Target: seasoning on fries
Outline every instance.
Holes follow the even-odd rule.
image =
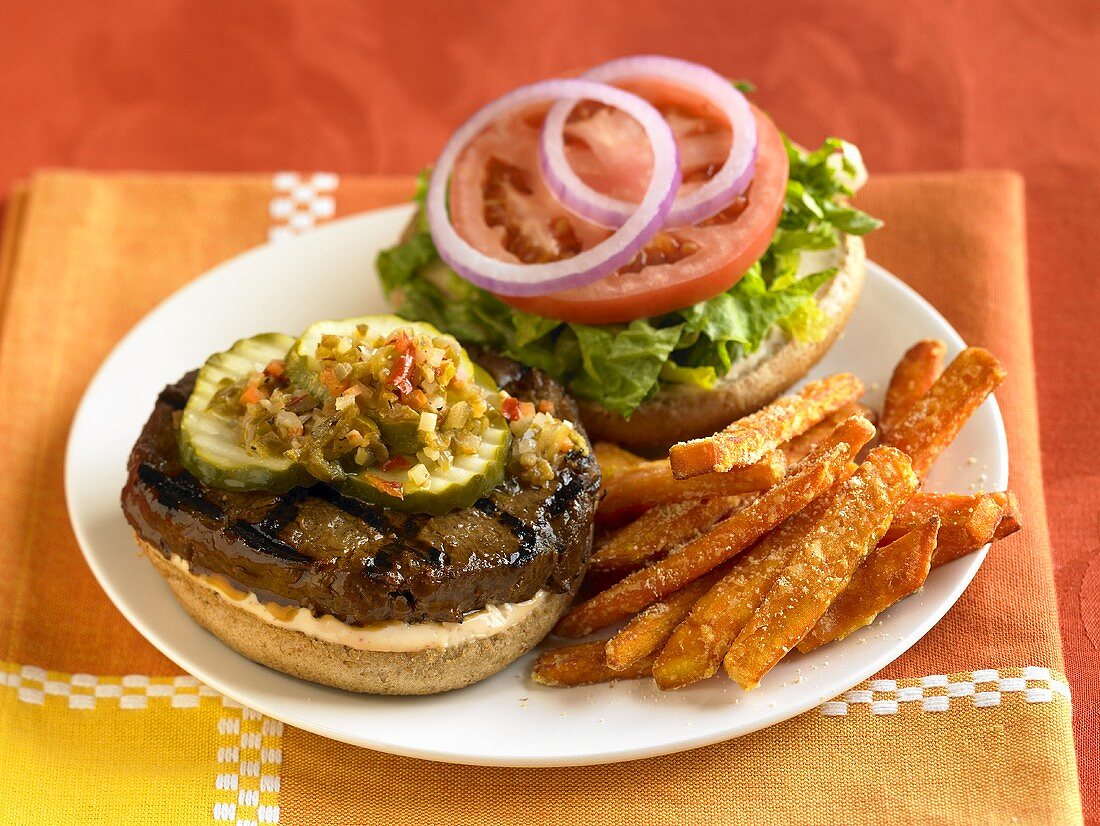
[[[605,658],[605,641],[597,640],[548,650],[541,653],[532,669],[532,677],[535,682],[548,686],[567,687],[648,676],[652,666],[652,657],[644,658],[621,670],[612,670],[607,666]]]
[[[712,436],[676,444],[670,450],[669,457],[672,471],[676,478],[683,479],[711,472],[726,472],[753,464],[788,440],[803,433],[845,405],[858,399],[863,393],[863,383],[851,374],[843,373],[808,383],[799,393],[778,399],[756,412],[732,423],[724,430]]]
[[[933,557],[933,568],[975,551],[994,540],[1011,534],[1019,526],[1017,505],[1015,495],[1007,492],[964,494],[917,493],[899,509],[883,539],[884,543],[892,542],[936,516],[941,521],[935,553]]]
[[[855,570],[884,533],[894,512],[912,495],[919,483],[908,456],[896,449],[881,446],[871,451],[866,460],[840,488],[828,509],[794,540],[787,564],[759,608],[734,641],[724,660],[727,673],[745,689],[752,688],[793,647],[803,638],[846,586]]]
[[[918,476],[923,478],[935,460],[954,439],[965,423],[981,403],[1003,380],[1006,374],[1004,369],[994,356],[982,348],[971,347],[962,351],[928,390],[895,426],[885,432],[884,444],[896,448],[909,455]]]
[[[894,370],[886,392],[881,422],[884,433],[892,430],[927,392],[943,369],[946,353],[946,345],[940,340],[922,340],[913,345],[903,356]]]
[[[860,416],[875,424],[877,417],[876,413],[869,407],[857,402],[852,402],[842,407],[837,411],[803,433],[783,443],[779,448],[785,455],[788,465],[792,465],[801,460],[813,450],[824,438],[828,436],[839,423],[853,416]]]
[[[693,582],[640,612],[606,643],[606,660],[609,667],[617,671],[625,668],[662,648],[699,598],[703,596],[725,572],[723,567]]]
[[[589,566],[589,572],[595,575],[624,576],[663,556],[672,549],[694,538],[712,527],[716,522],[748,504],[756,494],[742,495],[659,505],[644,513],[641,517],[611,534],[594,554]]]
[[[831,495],[854,471],[856,466],[850,462],[833,487],[765,536],[749,550],[733,561],[731,570],[700,598],[683,621],[675,630],[654,663],[653,675],[658,687],[664,690],[674,689],[712,676],[717,672],[728,649],[769,591],[788,559],[792,538],[805,530],[821,513],[831,499]]]
[[[782,479],[786,471],[786,460],[781,451],[772,451],[755,464],[726,473],[711,473],[688,480],[678,480],[674,478],[667,460],[645,462],[621,471],[606,482],[606,495],[597,514],[597,520],[603,524],[616,524],[638,515],[658,504],[721,496],[728,496],[761,491],[769,488]]]
[[[828,451],[815,451],[791,474],[762,494],[747,507],[718,524],[710,531],[660,560],[632,574],[581,604],[574,606],[558,624],[555,630],[560,636],[578,638],[627,618],[710,571],[738,554],[759,537],[799,510],[831,486],[850,459],[849,445],[843,444]]]
[[[873,550],[856,570],[847,586],[797,646],[799,651],[807,653],[827,643],[841,639],[855,631],[870,624],[882,611],[921,588],[929,572],[939,529],[939,517],[933,517],[927,522],[902,536],[893,542]]]
[[[812,455],[831,450],[839,445],[845,445],[848,450],[848,458],[849,462],[853,461],[861,449],[875,436],[876,432],[875,426],[861,415],[855,415],[838,423],[818,444],[811,453]]]

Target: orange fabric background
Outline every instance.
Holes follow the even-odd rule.
[[[716,4],[703,2],[598,4],[591,1],[544,4],[458,3],[328,2],[167,0],[163,2],[32,3],[0,2],[0,193],[36,167],[65,165],[97,169],[308,170],[366,173],[412,172],[432,158],[450,132],[476,105],[516,84],[628,52],[660,51],[700,60],[734,76],[752,78],[760,88],[758,99],[794,137],[810,143],[832,132],[859,142],[873,171],[968,168],[1016,168],[1026,177],[1033,318],[1046,486],[1067,670],[1075,692],[1076,729],[1086,812],[1100,823],[1100,490],[1100,475],[1088,447],[1100,409],[1094,382],[1099,294],[1092,262],[1099,246],[1093,226],[1100,204],[1100,6],[1090,1],[1037,4],[1018,0],[912,3],[809,2]]]

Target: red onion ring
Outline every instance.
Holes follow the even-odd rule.
[[[462,278],[497,294],[523,296],[538,295],[586,285],[607,276],[630,262],[645,244],[665,223],[681,181],[679,158],[672,131],[658,111],[644,99],[615,87],[589,80],[567,79],[546,81],[518,88],[482,108],[456,131],[441,153],[429,182],[426,210],[430,233],[441,258]],[[528,264],[499,260],[480,252],[459,236],[449,219],[447,197],[448,183],[454,166],[463,149],[494,120],[514,108],[528,103],[560,99],[575,100],[590,99],[621,110],[640,122],[651,144],[655,162],[648,187],[640,204],[630,205],[618,229],[601,243],[570,258],[548,263]]]
[[[754,175],[757,146],[756,123],[747,99],[725,78],[708,68],[687,61],[661,56],[636,56],[614,60],[599,66],[582,75],[583,79],[607,83],[647,77],[661,79],[701,94],[718,107],[728,119],[732,130],[730,151],[722,167],[712,178],[690,194],[676,200],[666,222],[668,226],[693,225],[720,212],[746,190]],[[569,164],[565,155],[563,130],[568,116],[578,100],[562,100],[553,106],[545,119],[540,139],[540,166],[548,187],[566,208],[588,219],[607,227],[618,227],[637,209],[636,205],[597,192],[582,181]]]

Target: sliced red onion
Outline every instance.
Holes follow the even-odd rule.
[[[523,296],[538,295],[586,285],[607,276],[630,262],[650,238],[665,224],[681,180],[678,151],[670,127],[656,109],[641,97],[602,83],[579,79],[550,80],[518,88],[481,109],[455,132],[439,157],[429,183],[426,210],[430,233],[441,258],[462,278],[497,294]],[[449,219],[447,199],[448,183],[454,166],[463,149],[493,121],[517,107],[531,103],[559,99],[574,100],[590,99],[621,110],[640,123],[650,142],[655,160],[649,184],[641,203],[629,206],[622,222],[612,236],[573,257],[549,263],[527,264],[503,261],[484,254],[460,237]]]
[[[728,80],[710,69],[687,61],[661,56],[636,56],[614,60],[599,66],[582,75],[583,79],[611,83],[642,78],[657,78],[699,93],[719,108],[729,121],[733,133],[729,153],[722,167],[712,178],[689,194],[676,200],[666,222],[668,226],[693,225],[718,213],[745,192],[754,175],[757,146],[756,121],[748,101]],[[544,122],[540,143],[540,166],[548,187],[568,209],[599,224],[609,227],[619,227],[637,209],[636,205],[600,193],[588,186],[574,171],[566,158],[563,133],[568,115],[579,100],[562,100],[551,108]]]

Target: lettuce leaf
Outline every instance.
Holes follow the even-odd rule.
[[[848,184],[855,172],[851,158],[855,148],[833,137],[811,153],[784,139],[792,167],[783,212],[769,251],[729,291],[676,312],[623,324],[583,325],[547,319],[511,308],[489,293],[462,280],[439,260],[422,216],[409,240],[379,254],[377,265],[381,283],[400,316],[429,322],[465,342],[483,345],[550,374],[563,382],[574,395],[596,402],[627,417],[664,384],[685,384],[709,388],[728,372],[736,360],[755,351],[775,326],[798,340],[820,340],[829,325],[813,294],[836,274],[832,269],[797,277],[801,252],[835,247],[841,233],[862,235],[880,226],[880,222],[841,200],[852,194]],[[427,178],[422,175],[417,196],[422,208]]]

